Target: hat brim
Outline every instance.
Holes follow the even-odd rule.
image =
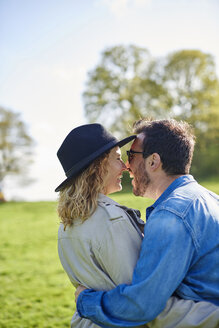
[[[108,151],[113,148],[117,146],[121,148],[122,147],[128,143],[136,138],[136,135],[132,135],[132,136],[127,137],[119,141],[116,140],[116,139],[107,144],[103,147],[91,155],[86,158],[82,161],[78,163],[71,169],[72,173],[55,189],[55,192],[57,192],[64,188],[67,184],[72,178],[80,173],[89,166],[92,162],[103,154],[104,154],[104,152]]]

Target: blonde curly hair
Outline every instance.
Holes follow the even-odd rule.
[[[93,214],[97,207],[98,203],[98,196],[100,192],[104,193],[104,185],[103,178],[107,173],[108,160],[109,154],[109,150],[97,159],[86,169],[82,173],[75,177],[70,181],[66,187],[59,192],[58,207],[58,214],[64,226],[64,231],[67,226],[71,226],[76,218],[80,218],[83,222],[87,219]]]

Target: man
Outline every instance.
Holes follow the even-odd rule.
[[[146,323],[154,319],[164,308],[170,296],[174,294],[181,298],[197,301],[207,301],[219,306],[219,199],[217,195],[207,190],[198,184],[189,173],[192,159],[195,141],[188,124],[171,120],[161,120],[159,121],[138,121],[135,126],[135,131],[138,135],[131,147],[127,165],[132,179],[133,193],[138,196],[154,198],[155,203],[147,209],[146,216],[145,234],[139,259],[135,268],[131,285],[120,285],[116,288],[107,292],[88,290],[83,291],[78,297],[77,308],[80,315],[87,318],[104,327],[129,327]]]

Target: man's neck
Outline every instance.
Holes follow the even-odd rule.
[[[182,175],[167,176],[166,174],[162,174],[162,176],[159,175],[155,177],[151,180],[151,184],[149,190],[147,191],[147,195],[144,196],[149,197],[155,200],[156,201],[162,194],[172,183],[174,181]]]

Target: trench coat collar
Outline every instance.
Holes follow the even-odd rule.
[[[101,193],[100,192],[98,199],[98,203],[102,203],[114,205],[119,205],[119,204],[107,196]]]

